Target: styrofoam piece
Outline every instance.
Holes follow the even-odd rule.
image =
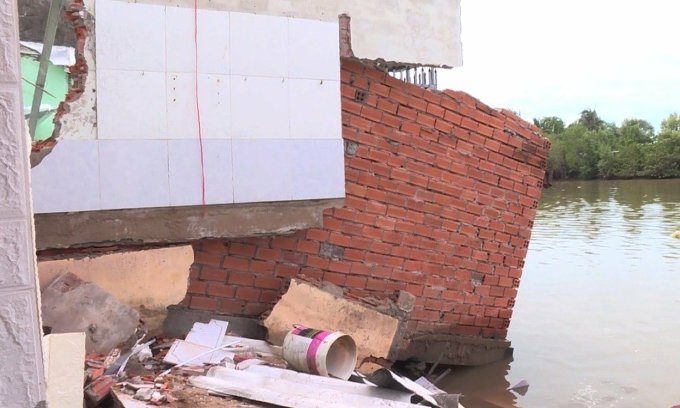
[[[47,385],[47,401],[50,407],[61,408],[69,408],[82,405],[83,397],[83,372],[85,353],[85,333],[74,333],[50,334],[43,337],[46,381]]]
[[[229,322],[227,321],[220,320],[216,319],[211,319],[209,322],[209,324],[213,324],[224,327],[225,331],[225,334],[228,329]]]
[[[208,375],[193,377],[188,381],[191,385],[224,395],[231,395],[285,407],[306,408],[317,408],[321,406],[334,408],[345,407],[386,407],[403,408],[416,406],[409,402],[411,394],[377,388],[367,385],[360,384],[265,366],[253,366],[245,370],[239,371],[221,367],[214,367],[209,370]]]
[[[222,339],[226,332],[226,328],[222,325],[210,323],[204,323],[196,322],[186,337],[185,341],[210,348],[215,348],[222,344]]]
[[[195,364],[202,364],[209,363],[216,364],[220,363],[223,359],[228,357],[229,353],[221,350],[217,350],[211,353],[210,352],[213,348],[204,346],[181,340],[176,340],[162,361],[173,364],[180,364],[183,362],[190,361]],[[205,354],[201,357],[197,357],[203,354]]]
[[[224,336],[222,342],[224,344],[238,342],[241,346],[249,348],[253,351],[272,355],[282,357],[282,351],[281,347],[274,346],[270,344],[265,341],[253,339],[234,336]]]

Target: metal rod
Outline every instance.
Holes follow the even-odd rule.
[[[435,362],[431,367],[427,374],[427,377],[430,377],[434,372],[440,363],[441,361],[444,356],[443,352],[442,354],[439,355],[439,356]]]
[[[451,373],[452,369],[451,368],[447,368],[444,372],[437,377],[432,383],[436,385],[439,382]]]
[[[32,86],[37,88],[37,84],[34,83],[22,77],[23,78],[21,79]],[[48,91],[47,91],[43,86],[42,91],[52,97],[56,98],[56,96]]]
[[[63,0],[52,0],[50,7],[44,34],[42,51],[39,60],[39,68],[36,80],[31,110],[29,118],[29,131],[32,140],[35,135],[39,111],[42,99],[43,89],[45,85],[49,59],[56,35],[57,27],[61,13]]]

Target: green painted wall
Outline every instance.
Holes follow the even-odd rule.
[[[65,67],[55,65],[49,62],[45,86],[41,102],[40,114],[36,129],[34,140],[44,140],[50,137],[54,130],[54,117],[58,106],[65,98],[68,91],[69,83],[69,77]],[[33,99],[35,89],[34,84],[36,81],[39,65],[37,58],[33,56],[22,55],[21,60],[22,89],[23,91],[24,112],[26,119],[29,116]]]

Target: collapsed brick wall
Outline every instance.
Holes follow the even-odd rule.
[[[205,240],[194,243],[195,259],[190,276],[190,285],[182,306],[243,316],[257,316],[271,308],[286,288],[290,278],[300,275],[338,284],[354,296],[383,298],[403,289],[418,297],[408,328],[410,332],[480,335],[490,338],[506,337],[543,181],[549,143],[536,129],[510,112],[494,110],[466,94],[452,91],[432,92],[403,82],[352,59],[342,59],[342,109],[345,146],[346,196],[345,207],[325,210],[323,228],[303,230],[289,236],[269,236],[223,240]]]

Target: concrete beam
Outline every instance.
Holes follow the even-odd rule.
[[[404,343],[404,347],[398,354],[398,360],[406,360],[412,358],[429,363],[439,362],[441,364],[449,365],[478,366],[497,361],[512,355],[511,341],[500,339],[490,339],[478,337],[436,334],[424,334],[412,337]]]
[[[36,214],[35,219],[37,246],[38,250],[61,248],[81,248],[119,244],[138,245],[157,243],[183,243],[204,238],[226,238],[252,236],[266,234],[282,234],[302,229],[322,226],[324,209],[343,205],[344,199],[317,200],[228,205],[173,207],[146,209],[100,211],[91,212]]]

